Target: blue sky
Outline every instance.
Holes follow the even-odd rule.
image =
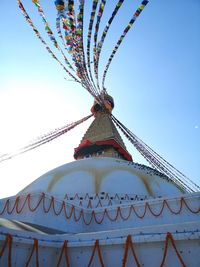
[[[163,157],[197,183],[200,184],[199,166],[200,162],[200,48],[200,0],[154,0],[149,3],[128,34],[118,51],[109,70],[106,82],[107,91],[115,98],[115,107],[113,114],[133,132]],[[25,21],[15,1],[1,0],[1,6],[0,27],[1,31],[0,54],[0,121],[1,125],[0,140],[0,154],[10,151],[37,136],[50,130],[79,119],[89,114],[93,100],[86,90],[72,82],[67,82],[63,77],[67,77],[59,65],[50,56]],[[5,186],[0,193],[1,197],[17,193],[20,189],[45,172],[57,166],[73,160],[73,150],[79,143],[89,123],[86,124],[45,146],[1,164],[0,169],[0,176],[5,182]],[[101,73],[105,66],[106,60],[131,16],[138,6],[140,1],[127,0],[116,19],[103,49],[101,64]],[[31,17],[47,41],[43,25],[31,1],[22,1]],[[55,13],[53,0],[47,4],[41,0],[52,28],[55,29]],[[130,143],[126,142],[127,148],[137,162],[145,163],[134,149]],[[111,12],[112,6],[116,1],[109,1],[105,15],[105,20]]]

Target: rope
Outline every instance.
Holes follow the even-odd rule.
[[[187,192],[198,192],[200,189],[200,187],[191,180],[184,175],[165,160],[154,151],[140,139],[135,135],[118,120],[112,115],[111,116],[111,117],[113,121],[123,133],[127,138],[134,146],[147,161],[155,168],[168,177],[176,184]]]
[[[98,81],[97,70],[97,41],[99,29],[99,27],[104,10],[106,2],[106,0],[101,0],[101,1],[97,15],[97,19],[95,27],[94,38],[93,54],[94,68],[95,77],[97,82],[97,86],[99,90],[100,93],[99,79]]]
[[[73,68],[68,60],[64,54],[57,41],[52,31],[46,18],[42,7],[39,0],[32,0],[33,4],[35,5],[38,10],[38,12],[42,19],[42,23],[43,21],[45,28],[46,33],[47,31],[47,35],[48,35],[50,40],[53,44],[59,51],[64,59],[65,62],[68,66],[70,68],[73,70]]]
[[[105,68],[103,75],[102,84],[102,88],[106,87],[104,85],[107,73],[107,72],[114,57],[118,49],[124,38],[136,20],[137,18],[140,14],[144,8],[148,3],[149,2],[148,0],[144,0],[138,8],[129,22],[127,26],[124,30],[113,50],[108,60],[108,62]]]
[[[79,12],[77,18],[77,28],[75,24],[70,30],[67,23],[63,23],[63,27],[67,27],[68,31],[65,31],[65,37],[67,41],[67,46],[69,50],[69,53],[71,53],[76,69],[77,76],[81,79],[81,83],[86,90],[97,100],[98,98],[98,93],[95,88],[92,84],[90,80],[88,75],[86,66],[84,49],[83,34],[83,26],[84,6],[84,1],[80,1],[79,10]],[[73,25],[73,21],[71,17],[71,15],[74,19],[74,13],[69,11],[65,20],[69,20],[71,26]],[[72,5],[74,5],[73,2]]]
[[[99,64],[99,60],[102,49],[103,44],[106,37],[108,31],[111,25],[113,20],[118,12],[118,11],[122,5],[124,1],[125,0],[119,0],[110,18],[106,24],[105,28],[104,29],[99,42],[98,43],[96,51],[96,62],[94,67],[96,68],[97,78],[97,82],[99,79],[99,69],[98,71]]]
[[[80,124],[84,122],[93,116],[93,114],[87,116],[82,119],[72,123],[60,128],[56,128],[56,129],[44,135],[42,135],[38,137],[32,141],[27,145],[21,148],[17,151],[13,153],[8,154],[4,154],[0,156],[0,163],[4,161],[12,158],[16,156],[24,153],[34,149],[55,139],[71,130]]]
[[[56,19],[56,27],[57,33],[62,42],[63,45],[66,50],[67,48],[67,47],[65,43],[65,42],[61,29],[61,19],[65,17],[64,16],[63,12],[58,11],[58,13]]]
[[[191,208],[183,197],[180,200],[180,204],[177,209],[172,209],[167,200],[163,200],[159,210],[156,212],[153,210],[148,202],[145,202],[144,207],[138,211],[138,207],[136,211],[137,206],[131,205],[127,208],[128,210],[126,216],[122,212],[123,208],[119,207],[109,210],[106,207],[101,214],[96,213],[93,209],[90,214],[90,218],[86,213],[86,216],[83,209],[77,209],[74,205],[70,206],[66,206],[65,201],[60,202],[58,207],[54,206],[56,202],[53,196],[48,202],[48,205],[44,203],[46,198],[45,193],[42,193],[39,198],[36,204],[32,207],[31,200],[31,194],[28,194],[25,198],[23,203],[19,195],[15,200],[13,206],[10,206],[10,199],[6,200],[4,205],[2,205],[2,210],[0,211],[0,215],[4,214],[5,212],[10,215],[14,212],[20,214],[23,210],[28,208],[30,212],[35,212],[41,207],[44,213],[54,212],[55,216],[65,215],[63,216],[68,220],[72,219],[76,222],[78,222],[82,219],[83,223],[89,226],[93,221],[97,224],[102,224],[105,218],[110,220],[111,222],[115,222],[118,220],[127,221],[133,213],[137,218],[142,219],[146,216],[148,211],[153,217],[157,217],[162,216],[164,210],[168,209],[172,215],[178,215],[182,212],[184,207],[191,213],[195,215],[200,214],[200,207],[193,209]],[[22,203],[19,205],[20,201]],[[112,216],[109,214],[112,213]],[[87,215],[87,221],[86,217]]]
[[[51,28],[47,20],[44,12],[39,0],[32,0],[32,1],[36,7],[44,25],[45,30],[51,42],[59,51],[67,67],[71,70],[75,72],[75,75],[68,70],[56,56],[47,44],[33,23],[20,0],[16,0],[21,11],[27,22],[32,28],[36,35],[45,46],[48,52],[61,66],[74,81],[80,83],[84,89],[88,91],[101,106],[104,106],[101,96],[101,89],[99,83],[99,62],[101,50],[106,36],[114,18],[124,1],[125,0],[119,0],[112,14],[105,27],[99,42],[98,41],[98,36],[101,19],[105,8],[106,0],[93,0],[92,3],[90,18],[88,28],[85,35],[87,36],[86,46],[86,56],[85,58],[84,40],[84,36],[83,32],[84,28],[84,10],[85,0],[79,0],[78,11],[76,15],[74,0],[70,0],[66,1],[62,0],[56,0],[55,5],[57,10],[56,27],[58,35],[62,42],[62,44],[71,56],[72,64],[66,56],[55,37]],[[149,1],[144,0],[133,16],[117,43],[109,59],[104,72],[102,81],[103,89],[107,71],[114,56],[118,48],[126,34],[147,3]],[[93,73],[92,73],[90,49],[91,49],[91,42],[93,25],[96,18],[95,30],[93,37],[94,38],[93,55]],[[63,36],[61,29],[61,21],[65,35]],[[95,76],[96,84],[94,83],[93,75]],[[96,13],[99,4],[98,12]]]
[[[90,78],[94,86],[95,86],[95,84],[92,76],[91,65],[91,60],[90,53],[91,41],[92,31],[95,15],[98,3],[99,0],[93,0],[92,4],[92,8],[90,16],[89,27],[88,25],[87,41],[87,64],[89,72]]]
[[[31,27],[35,33],[36,35],[45,46],[47,50],[51,55],[61,66],[73,80],[79,83],[97,100],[99,100],[98,93],[94,90],[88,77],[84,55],[83,41],[76,39],[78,38],[75,36],[75,32],[76,26],[75,24],[72,33],[73,31],[73,43],[72,56],[72,58],[75,64],[77,78],[67,69],[65,67],[61,62],[55,55],[47,44],[44,40],[41,35],[37,29],[34,25],[23,5],[21,1],[17,0],[18,5],[21,11],[27,22]],[[53,43],[56,48],[60,51],[64,60],[68,67],[74,71],[74,69],[58,44],[55,38],[51,29],[50,28],[45,16],[42,8],[38,0],[33,0],[33,1],[38,9],[39,14],[42,18],[45,25],[45,29],[50,39]],[[60,38],[61,36],[61,32],[59,29],[59,20],[57,17],[57,25],[59,33]],[[72,12],[73,14],[70,13],[69,16],[74,16],[76,15]],[[78,60],[79,57],[82,57],[81,61]],[[80,4],[80,6],[84,6],[84,4]],[[81,39],[82,37],[82,32],[81,34]],[[71,27],[72,29],[72,25],[71,23]],[[79,46],[80,43],[80,48]]]
[[[27,22],[31,27],[36,35],[39,39],[44,45],[48,52],[61,66],[73,80],[79,83],[81,82],[69,71],[68,71],[58,58],[55,55],[49,47],[37,29],[34,25],[31,19],[25,9],[21,1],[20,0],[16,0],[21,11],[24,17]]]
[[[82,62],[84,71],[86,78],[89,83],[89,90],[92,91],[92,94],[97,101],[99,100],[99,93],[96,88],[95,84],[94,84],[92,76],[91,77],[90,72],[88,76],[88,73],[86,65],[87,65],[86,62],[84,49],[83,34],[84,28],[83,30],[84,25],[83,21],[84,17],[84,1],[82,1],[78,0],[80,1],[79,10],[80,10],[77,20],[78,18],[78,23],[80,31],[80,38],[81,48],[82,48],[80,52],[81,52],[82,58]],[[89,77],[90,74],[90,79]],[[84,79],[83,80],[84,82]]]

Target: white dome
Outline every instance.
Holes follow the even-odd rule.
[[[92,194],[104,192],[111,194],[132,194],[150,197],[167,196],[171,196],[184,193],[180,188],[166,177],[157,171],[149,167],[143,165],[113,158],[91,158],[75,161],[58,167],[48,172],[37,179],[19,193],[23,193],[42,192],[52,194],[50,195],[55,195],[60,198],[64,198],[66,194],[72,195],[77,193],[80,194]]]

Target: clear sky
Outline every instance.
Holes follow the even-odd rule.
[[[174,166],[200,185],[200,48],[200,0],[154,0],[149,3],[128,34],[116,55],[107,76],[106,85],[108,92],[115,98],[115,107],[113,114],[133,132]],[[0,30],[1,34],[0,53],[0,155],[22,146],[32,139],[55,128],[77,120],[89,114],[93,100],[86,90],[72,82],[65,80],[66,75],[56,61],[52,59],[25,21],[15,1],[1,0],[0,17]],[[73,150],[79,143],[91,120],[54,141],[37,149],[0,164],[0,177],[1,181],[0,198],[15,194],[32,181],[50,169],[68,162],[73,161]],[[126,0],[123,8],[117,17],[103,49],[101,65],[101,72],[104,68],[106,60],[131,16],[141,1]],[[47,40],[41,20],[31,2],[24,0],[23,2],[35,24]],[[55,29],[55,16],[54,1],[45,1],[41,0],[52,28]],[[145,163],[134,149],[130,143],[126,142],[127,148],[136,162]],[[117,1],[108,1],[104,23],[112,9],[112,5]]]

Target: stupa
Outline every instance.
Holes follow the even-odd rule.
[[[96,101],[91,110],[94,116],[94,120],[84,135],[79,146],[75,149],[74,156],[77,160],[52,170],[40,177],[14,196],[0,200],[1,227],[0,234],[0,266],[77,266],[81,267],[88,266],[113,266],[117,267],[140,266],[154,267],[159,266],[200,266],[199,251],[199,240],[200,236],[199,227],[199,193],[189,193],[168,177],[153,168],[136,163],[128,152],[120,135],[111,118],[111,113],[115,103],[112,98],[104,92],[102,98],[106,103],[103,108]]]
[[[200,245],[199,215],[200,211],[199,202],[200,195],[198,186],[176,169],[124,126],[112,113],[114,106],[114,99],[105,91],[105,80],[111,63],[121,43],[132,26],[143,11],[149,1],[143,0],[140,5],[132,15],[108,58],[104,69],[100,70],[100,56],[104,42],[113,20],[123,4],[124,0],[117,0],[108,18],[102,25],[102,19],[106,1],[95,0],[91,1],[55,0],[56,14],[56,28],[59,40],[55,37],[39,0],[31,0],[39,14],[45,31],[52,47],[48,43],[37,28],[20,0],[16,1],[26,21],[51,56],[57,62],[73,81],[79,84],[88,91],[95,101],[91,109],[92,114],[76,122],[53,131],[36,139],[30,144],[19,150],[20,154],[44,144],[60,136],[92,116],[94,120],[88,129],[74,152],[75,161],[65,164],[47,172],[27,186],[14,196],[0,200],[0,266],[7,267],[47,267],[129,267],[133,266],[142,267],[181,267],[200,267],[199,253]],[[136,163],[128,151],[117,129],[119,128],[152,167]],[[3,154],[0,158],[0,162],[18,154]],[[85,2],[90,3],[90,9],[85,8]],[[99,32],[100,28],[104,30]]]

